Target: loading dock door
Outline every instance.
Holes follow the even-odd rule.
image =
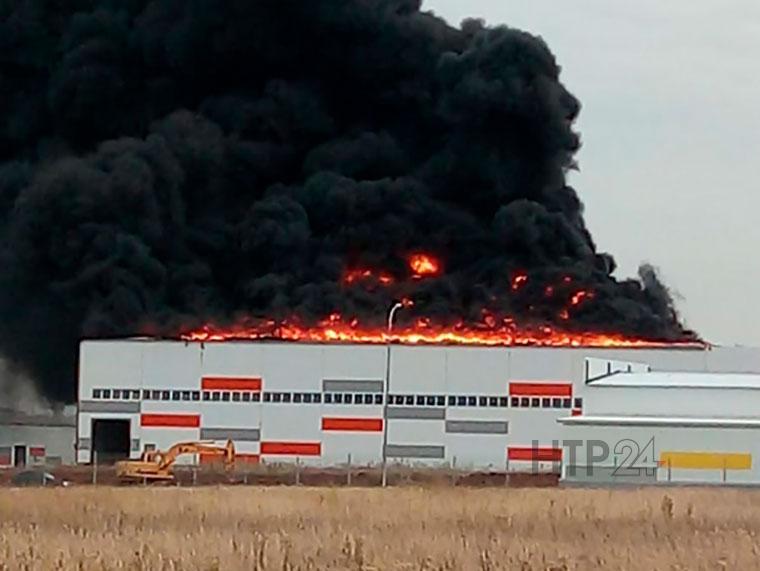
[[[92,451],[93,455],[90,461],[100,463],[112,463],[118,460],[129,457],[130,451],[130,421],[127,419],[94,419],[92,422],[92,440],[93,446]]]
[[[27,450],[25,445],[15,445],[13,448],[13,461],[14,466],[19,467],[25,467],[27,462]]]

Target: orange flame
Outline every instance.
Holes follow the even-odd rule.
[[[576,306],[583,302],[586,299],[590,299],[594,297],[593,292],[584,290],[580,290],[571,297],[570,302],[572,306]]]
[[[427,318],[420,318],[411,325],[397,325],[389,335],[384,327],[364,327],[353,318],[345,319],[335,312],[313,326],[300,325],[297,320],[267,320],[225,328],[208,325],[180,336],[183,340],[204,342],[234,340],[257,340],[274,339],[300,342],[381,344],[389,342],[405,344],[443,344],[501,346],[588,347],[652,348],[659,347],[705,348],[705,343],[698,341],[661,341],[627,337],[623,335],[586,332],[566,332],[547,326],[520,327],[509,317],[499,319],[485,312],[482,323],[469,325],[459,322],[449,326],[435,325]]]
[[[418,253],[416,254],[412,254],[409,258],[409,266],[413,273],[415,278],[420,278],[426,276],[431,276],[439,274],[441,269],[440,262],[430,254]]]
[[[527,274],[521,272],[514,275],[511,280],[511,291],[517,291],[527,283],[528,279]]]
[[[349,285],[359,282],[368,282],[375,281],[385,286],[393,284],[395,280],[391,275],[382,271],[378,272],[368,269],[352,269],[345,272],[343,276],[343,283]]]

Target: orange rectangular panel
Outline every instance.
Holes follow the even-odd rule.
[[[351,418],[329,417],[322,417],[322,430],[329,431],[342,431],[365,432],[382,432],[383,420],[379,418]]]
[[[317,442],[262,442],[260,446],[261,455],[281,455],[304,456],[321,456],[321,443]]]
[[[246,453],[240,453],[235,455],[235,461],[247,464],[255,464],[259,463],[260,458],[260,454]]]
[[[572,383],[555,383],[533,382],[509,382],[509,392],[510,396],[526,396],[557,397],[568,398],[572,396]]]
[[[200,425],[200,415],[196,414],[152,414],[146,413],[141,415],[141,427],[164,427],[187,428],[198,428]]]
[[[222,390],[245,391],[261,391],[262,385],[262,379],[259,377],[210,377],[204,376],[201,380],[201,388],[204,390]]]
[[[582,410],[577,408],[571,410],[571,416],[581,416],[582,414]]]
[[[519,461],[541,461],[545,462],[558,461],[562,459],[562,448],[541,447],[537,448],[527,447],[508,447],[508,459]]]

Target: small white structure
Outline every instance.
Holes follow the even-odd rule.
[[[76,407],[68,407],[61,411],[30,414],[10,409],[0,409],[0,468],[22,468],[28,466],[71,464],[75,459],[76,419]]]
[[[558,419],[563,428],[562,440],[563,456],[562,479],[568,483],[616,484],[677,483],[760,484],[760,374],[618,371],[591,381],[587,386],[585,407],[582,415]]]

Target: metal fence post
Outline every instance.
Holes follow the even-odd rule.
[[[300,468],[300,458],[296,456],[296,462],[295,481],[295,485],[299,486],[301,481]]]
[[[98,457],[97,450],[94,450],[92,454],[93,458],[92,465],[92,484],[97,486]]]
[[[505,460],[505,470],[504,481],[504,485],[507,486],[509,485],[509,457],[507,456]]]
[[[347,458],[347,486],[351,487],[352,483],[352,458],[351,453],[348,453]]]

